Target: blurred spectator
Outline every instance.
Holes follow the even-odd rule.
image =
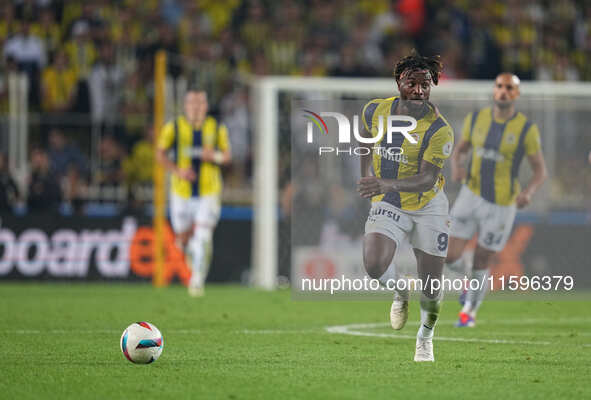
[[[398,13],[402,16],[404,28],[407,33],[412,36],[415,36],[419,34],[423,28],[426,20],[426,12],[424,0],[399,0],[397,3]]]
[[[17,28],[17,22],[15,16],[14,8],[11,2],[4,2],[0,7],[0,43],[16,32]]]
[[[15,2],[15,12],[16,18],[22,21],[33,21],[37,19],[39,15],[39,8],[36,0],[22,0]]]
[[[5,43],[3,52],[5,57],[11,57],[19,64],[19,69],[29,73],[33,73],[38,71],[46,64],[47,58],[46,50],[43,41],[36,35],[31,32],[31,25],[27,20],[20,23],[20,27],[15,35],[8,39]]]
[[[336,67],[331,71],[330,75],[340,77],[365,77],[375,75],[375,70],[368,66],[364,65],[363,61],[359,59],[359,53],[357,48],[352,44],[350,45],[344,45],[341,49],[340,57]],[[394,64],[391,65],[390,69],[393,69]]]
[[[88,113],[90,110],[90,98],[87,79],[93,64],[96,58],[96,49],[94,44],[91,40],[90,24],[85,22],[73,23],[72,34],[72,39],[64,45],[64,49],[69,58],[72,65],[78,74],[77,97],[76,95],[75,111],[81,113]]]
[[[288,25],[282,25],[274,28],[274,35],[269,40],[265,47],[265,54],[270,63],[273,74],[291,74],[295,72],[297,68],[297,60],[299,45],[291,36],[291,32]]]
[[[95,2],[89,1],[77,3],[73,1],[71,12],[73,14],[79,14],[71,22],[67,29],[67,35],[74,37],[81,34],[90,34],[92,29],[94,29],[100,22],[95,13],[96,7]]]
[[[85,176],[79,168],[77,164],[73,163],[68,165],[66,173],[61,181],[61,185],[63,192],[63,199],[65,203],[71,207],[75,214],[82,214],[84,201],[87,197],[87,186]]]
[[[370,31],[368,33],[368,39],[376,45],[381,43],[385,37],[390,37],[399,33],[403,30],[403,20],[397,10],[397,6],[396,2],[392,1],[389,8],[383,12],[377,13],[371,23]]]
[[[27,21],[22,21],[18,32],[10,38],[5,41],[3,53],[5,58],[11,58],[16,61],[19,71],[26,73],[29,79],[29,103],[36,108],[39,104],[39,98],[38,93],[40,92],[39,81],[40,70],[45,66],[47,59],[46,49],[42,40],[38,36],[31,34],[30,23]]]
[[[110,44],[106,44],[101,48],[98,62],[93,67],[89,79],[89,83],[91,99],[92,122],[102,127],[101,132],[105,129],[112,129],[119,123],[118,119],[120,108],[122,103],[124,78],[123,71],[120,66],[115,63],[114,52],[114,47]]]
[[[243,88],[238,88],[225,96],[221,102],[221,119],[228,129],[229,137],[232,150],[232,163],[233,179],[237,181],[238,185],[243,184],[248,174],[248,165],[250,161],[251,152],[250,147],[249,116],[247,91]]]
[[[15,207],[16,204],[19,199],[19,191],[15,181],[12,177],[8,168],[8,164],[6,156],[4,153],[0,153],[0,212],[6,212]]]
[[[153,138],[153,127],[145,130],[144,138],[136,142],[133,147],[130,155],[125,158],[122,165],[125,176],[126,183],[131,186],[139,184],[151,184],[153,180],[154,151]]]
[[[249,51],[256,52],[263,47],[265,40],[269,38],[271,31],[268,21],[267,14],[262,4],[259,0],[253,0],[246,3],[248,4],[246,20],[240,25],[240,37],[245,43]]]
[[[49,135],[49,156],[51,168],[52,171],[58,180],[62,180],[68,173],[71,168],[75,168],[82,177],[87,176],[88,172],[88,162],[78,147],[70,142],[65,136],[63,132],[58,129],[52,129]]]
[[[46,8],[41,11],[38,23],[34,23],[31,28],[32,33],[38,37],[43,41],[46,50],[49,55],[52,55],[60,47],[62,33],[59,25],[55,22],[54,13],[50,8]]]
[[[111,135],[107,135],[102,138],[100,146],[100,162],[98,170],[96,171],[96,177],[95,181],[101,186],[119,186],[123,181],[123,176],[122,163],[124,152],[119,142]]]
[[[59,50],[56,54],[53,63],[43,71],[42,82],[42,92],[43,110],[51,112],[71,112],[76,96],[78,75],[76,69],[71,67],[68,56],[63,50]]]
[[[469,42],[466,54],[466,60],[469,70],[469,77],[476,79],[494,79],[497,74],[501,72],[501,64],[500,66],[501,54],[497,46],[489,32],[488,24],[490,18],[485,9],[481,7],[475,7],[471,12]]]
[[[31,172],[28,185],[29,189],[27,203],[28,211],[33,213],[44,212],[57,212],[61,202],[62,197],[61,188],[58,179],[51,171],[49,159],[47,152],[40,148],[34,148],[31,152],[31,158],[30,162]]]
[[[150,107],[150,101],[146,85],[142,84],[142,77],[139,71],[134,71],[126,77],[123,90],[123,108],[118,112],[122,114],[124,121],[124,127],[126,132],[129,137],[139,137],[143,131],[146,124],[146,120],[145,116],[149,113]]]

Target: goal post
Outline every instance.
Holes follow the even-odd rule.
[[[276,90],[271,79],[262,79],[257,81],[252,86],[253,98],[252,106],[255,124],[254,154],[253,207],[254,211],[253,230],[252,267],[252,283],[257,287],[264,289],[272,289],[276,287],[277,267],[277,252],[278,230],[277,224],[278,204],[278,175],[277,171],[278,153],[278,139],[277,134],[278,112],[276,94]]]
[[[366,99],[390,97],[398,94],[393,78],[327,78],[305,77],[271,77],[255,79],[251,84],[251,104],[253,112],[254,130],[253,150],[254,171],[253,190],[254,211],[251,268],[251,282],[256,288],[273,289],[277,286],[278,264],[278,245],[282,239],[278,235],[279,207],[278,157],[280,112],[279,101],[283,94],[293,98],[313,93],[317,99],[349,98]],[[545,157],[551,176],[557,164],[556,144],[560,143],[558,135],[562,133],[561,124],[563,111],[584,112],[585,103],[591,101],[591,83],[569,82],[521,82],[521,98],[518,102],[518,110],[524,108],[524,114],[534,113],[532,120],[541,126]],[[459,132],[458,120],[474,109],[491,104],[493,81],[449,80],[432,89],[431,98],[436,104],[443,104],[449,109],[455,110],[454,105],[461,104],[454,116],[453,126],[457,139]],[[542,203],[537,206],[537,210],[548,210],[547,192]],[[547,184],[543,191],[550,192]]]

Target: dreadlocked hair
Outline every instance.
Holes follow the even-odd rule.
[[[394,78],[398,81],[403,73],[407,70],[419,70],[426,69],[430,72],[434,85],[438,84],[439,79],[443,66],[439,55],[428,57],[422,56],[414,49],[411,54],[403,58],[395,65],[394,72]]]

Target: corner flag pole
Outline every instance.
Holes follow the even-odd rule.
[[[160,287],[165,286],[164,271],[164,227],[166,215],[165,213],[166,209],[165,176],[163,167],[159,163],[155,162],[153,166],[153,226],[154,232],[153,253],[154,266],[152,283],[156,287]],[[165,93],[166,65],[167,61],[165,51],[161,50],[155,54],[154,84],[155,88],[154,97],[154,155],[156,152],[156,145],[158,137],[164,123]]]

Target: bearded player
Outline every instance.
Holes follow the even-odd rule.
[[[417,127],[409,133],[418,143],[414,144],[400,133],[394,133],[390,144],[385,134],[379,145],[382,149],[361,157],[361,178],[358,184],[358,191],[364,198],[371,198],[372,206],[366,223],[363,250],[364,265],[368,274],[388,287],[398,277],[392,259],[403,243],[410,242],[416,255],[418,275],[423,283],[420,306],[421,312],[421,323],[416,339],[415,361],[434,361],[432,339],[440,308],[442,292],[432,286],[433,280],[440,280],[448,245],[449,207],[447,198],[443,190],[444,180],[441,171],[445,161],[452,153],[454,136],[451,126],[432,104],[428,102],[431,88],[438,83],[442,67],[438,57],[424,57],[415,53],[398,61],[393,73],[401,96],[371,100],[363,109],[363,119],[366,130],[363,135],[368,138],[378,136],[380,119],[385,122],[390,115],[412,116],[417,122]],[[408,315],[409,292],[396,289],[390,315],[392,327],[397,330],[405,325]]]
[[[220,198],[222,187],[222,180],[220,166],[232,161],[227,129],[223,124],[217,122],[215,118],[207,115],[208,108],[207,93],[201,90],[190,89],[186,94],[184,101],[184,115],[175,119],[164,126],[158,138],[157,160],[172,174],[171,182],[170,211],[171,222],[179,245],[183,250],[188,263],[192,268],[192,275],[188,286],[189,294],[193,296],[200,296],[204,293],[203,288],[211,260],[212,236],[220,215]]]
[[[465,273],[462,254],[469,240],[477,233],[478,242],[474,255],[472,270],[468,272],[469,277],[482,283],[478,289],[466,291],[463,307],[459,314],[458,327],[475,327],[475,318],[489,285],[486,281],[490,264],[494,255],[503,249],[510,235],[517,208],[522,208],[530,204],[533,195],[546,178],[546,168],[541,148],[539,129],[524,114],[515,110],[515,102],[520,96],[519,77],[510,73],[502,73],[496,78],[493,90],[494,105],[471,113],[465,118],[460,142],[451,158],[452,180],[465,180],[451,212],[452,220],[450,247],[446,261],[450,269]],[[533,171],[533,176],[527,186],[522,190],[517,179],[520,163],[525,155]],[[470,149],[472,153],[466,168],[465,163]]]

